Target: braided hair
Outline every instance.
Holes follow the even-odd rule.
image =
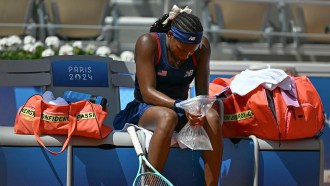
[[[162,23],[169,17],[169,13],[165,14],[161,17],[152,25],[151,26],[149,31],[152,32],[161,32],[165,33],[171,29],[171,26],[174,26],[182,31],[187,32],[201,32],[203,31],[203,27],[198,17],[192,14],[188,14],[184,12],[183,12],[179,14],[172,20],[169,20],[167,24],[165,25]]]

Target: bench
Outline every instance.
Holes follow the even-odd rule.
[[[120,109],[120,99],[129,99],[120,94],[120,87],[133,87],[134,83],[135,64],[131,62],[115,61],[110,58],[106,58],[94,56],[55,56],[37,60],[12,61],[0,60],[0,87],[5,86],[13,86],[17,87],[32,86],[41,87],[40,92],[47,90],[51,90],[56,96],[61,96],[64,90],[73,90],[91,93],[105,97],[109,103],[109,114],[104,124],[111,124],[113,117]],[[65,156],[66,160],[66,185],[79,184],[73,178],[73,172],[78,172],[79,167],[73,165],[73,161],[77,162],[77,158],[73,156],[73,149],[81,150],[78,148],[101,147],[112,148],[122,150],[126,153],[125,147],[131,149],[133,148],[127,132],[112,132],[112,133],[103,140],[91,139],[75,136],[70,143],[66,152],[58,156]],[[253,143],[254,153],[253,155],[254,175],[252,175],[254,185],[258,185],[260,151],[319,151],[320,153],[320,182],[320,186],[323,181],[323,144],[321,139],[313,139],[288,141],[282,141],[282,145],[279,147],[277,142],[259,139],[254,136],[250,136],[250,139]],[[65,77],[79,77],[77,73],[70,76],[69,69],[64,68],[66,62],[71,63],[72,61],[80,64],[76,66],[86,67],[92,63],[100,63],[101,72],[106,73],[106,83],[108,86],[91,87],[77,86],[72,86],[66,82],[58,82],[59,79],[65,79]],[[13,123],[0,126],[0,166],[2,156],[1,147],[40,147],[33,135],[17,135],[13,133]],[[248,63],[228,63],[222,62],[211,65],[211,75],[222,74],[235,74],[248,67]],[[188,158],[193,159],[193,165],[188,165],[194,168],[191,183],[201,183],[203,172],[198,161],[200,154],[195,151],[192,158],[191,152],[187,151],[184,158]],[[47,146],[54,147],[61,147],[65,139],[63,136],[52,135],[52,136],[45,135],[42,138]],[[177,168],[184,160],[177,156],[174,164]],[[119,152],[117,152],[125,157],[134,156],[133,150],[132,150],[125,156]],[[130,181],[134,178],[135,170],[131,171],[134,175],[126,175]],[[144,140],[144,133],[138,133],[140,140]],[[89,75],[94,77],[95,73],[91,72]],[[102,70],[103,64],[106,64],[106,68]],[[64,65],[57,66],[57,63],[63,63]],[[173,172],[177,172],[165,170],[166,173]],[[169,164],[173,163],[169,157]],[[93,68],[99,69],[96,64]],[[83,75],[84,68],[80,69]],[[59,67],[61,73],[57,74]],[[0,179],[0,186],[2,183],[3,179]],[[118,158],[119,162],[124,161]],[[77,83],[74,79],[72,83]],[[180,149],[180,153],[185,150]],[[177,149],[170,149],[175,151]]]

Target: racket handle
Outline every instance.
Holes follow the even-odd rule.
[[[138,138],[137,135],[136,131],[134,126],[129,126],[127,129],[128,132],[132,141],[133,145],[138,156],[144,153],[143,152],[143,151]]]

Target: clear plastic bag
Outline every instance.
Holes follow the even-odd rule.
[[[177,139],[180,146],[182,148],[185,146],[193,150],[213,150],[210,140],[203,126],[194,126],[190,125],[188,120],[188,122],[180,131],[177,136]],[[177,102],[176,106],[184,109],[186,112],[197,115],[205,116],[208,111],[212,106],[216,98],[212,98],[208,96],[201,95],[178,103]]]

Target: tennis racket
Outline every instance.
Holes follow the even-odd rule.
[[[133,186],[173,186],[173,184],[162,175],[149,163],[144,154],[138,138],[134,126],[131,126],[127,128],[127,130],[129,134],[136,152],[139,158],[139,166],[138,171],[133,183]],[[144,165],[148,168],[146,172],[144,168],[143,164]]]

